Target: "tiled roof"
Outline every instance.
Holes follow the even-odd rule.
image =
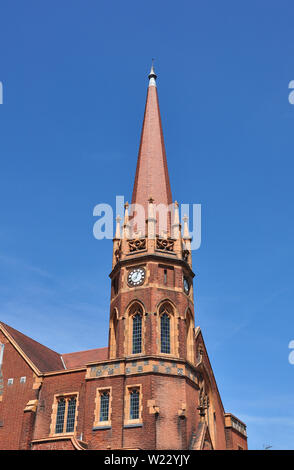
[[[46,372],[65,369],[64,368],[59,354],[18,331],[6,324],[0,321],[0,327],[2,326],[17,344],[23,352],[37,368],[41,372]]]
[[[8,333],[22,351],[39,371],[43,373],[68,369],[83,367],[89,362],[102,361],[108,359],[108,349],[107,347],[83,351],[68,353],[62,355],[50,349],[8,325],[0,321],[0,327],[4,328],[4,332]]]
[[[67,369],[80,367],[84,366],[88,363],[91,362],[107,360],[108,356],[108,347],[103,347],[105,348],[101,348],[83,351],[70,353],[62,354],[62,358],[64,362]]]

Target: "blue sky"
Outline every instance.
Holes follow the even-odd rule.
[[[294,79],[293,1],[227,1],[128,1],[4,1],[0,8],[0,80],[3,85],[4,102],[0,107],[0,319],[60,353],[105,346],[107,342],[112,251],[112,241],[97,241],[93,236],[93,207],[102,201],[114,205],[116,194],[130,200],[134,176],[151,59],[155,58],[160,103],[173,198],[183,203],[200,203],[202,207],[202,245],[194,254],[196,322],[201,326],[225,408],[248,423],[249,448],[260,449],[268,443],[275,449],[294,449],[293,365],[288,362],[289,343],[294,337],[293,312],[293,144],[294,106],[289,103],[289,82]]]

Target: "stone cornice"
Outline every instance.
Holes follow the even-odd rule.
[[[176,264],[185,268],[188,272],[191,277],[194,278],[195,274],[187,262],[181,259],[167,255],[152,253],[147,254],[142,255],[136,254],[131,257],[123,259],[118,261],[109,275],[110,278],[112,278],[118,270],[122,267],[126,265],[138,263],[142,263],[147,261],[154,260],[160,262],[166,261],[167,262],[171,262],[171,264]]]

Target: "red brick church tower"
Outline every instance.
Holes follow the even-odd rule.
[[[52,351],[5,324],[0,322],[0,448],[43,449],[247,449],[246,426],[233,415],[225,413],[204,343],[200,328],[195,326],[191,245],[187,217],[181,228],[178,204],[172,200],[159,108],[155,72],[151,67],[143,125],[131,206],[126,205],[122,227],[118,217],[113,247],[111,282],[109,348],[62,354]],[[9,419],[12,408],[16,420]],[[14,437],[9,439],[9,433],[14,427]]]

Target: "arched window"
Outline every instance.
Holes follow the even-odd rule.
[[[134,301],[129,308],[128,311],[126,327],[126,337],[127,341],[125,344],[127,347],[126,354],[140,354],[144,353],[144,344],[143,340],[144,336],[144,313],[142,305],[138,302]]]
[[[137,354],[142,352],[142,315],[139,311],[134,315],[133,316],[133,321],[132,348],[132,352],[133,354]]]
[[[170,318],[168,314],[167,313],[163,313],[160,318],[161,330],[161,352],[170,354]]]
[[[160,343],[159,352],[163,354],[171,354],[177,356],[178,346],[178,339],[176,333],[177,329],[176,322],[175,310],[171,303],[167,301],[160,305],[158,314],[159,318],[158,329],[159,327]]]

